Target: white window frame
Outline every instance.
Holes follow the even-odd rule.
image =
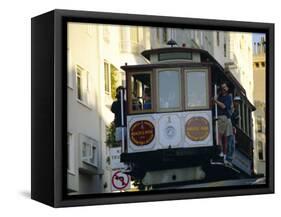
[[[88,161],[91,157],[92,159],[92,144],[89,142],[84,140],[82,141],[81,142],[81,157],[82,161]],[[83,155],[84,149],[84,146],[89,146],[85,148],[88,148],[89,150],[89,153],[87,153],[88,150],[85,150],[86,152],[86,155],[85,156]]]
[[[89,72],[84,69],[84,68],[77,64],[75,68],[76,74],[76,98],[79,103],[89,108],[91,108],[89,102],[89,90],[90,92],[89,83]],[[81,84],[82,95],[82,99],[79,99],[78,94],[78,75],[80,72],[80,78],[82,83]]]
[[[75,152],[76,154],[75,150],[74,135],[72,133],[68,132],[67,137],[68,154],[68,167],[67,169],[68,173],[75,175],[75,167],[76,163],[75,158]],[[71,164],[74,167],[70,167]],[[72,163],[69,162],[71,161]]]
[[[218,31],[216,31],[216,46],[219,47],[220,45],[220,32]]]
[[[200,42],[201,48],[204,48],[204,35],[203,31],[200,31]]]
[[[110,26],[108,24],[104,24],[103,27],[103,37],[105,42],[109,43],[110,41]]]
[[[68,48],[67,51],[67,84],[69,88],[73,89],[73,71],[74,71],[73,69],[72,56],[70,48]]]
[[[89,37],[95,36],[94,35],[94,24],[87,24],[87,26],[86,31]]]
[[[88,163],[96,167],[98,167],[98,145],[96,141],[94,141],[91,148],[92,148],[92,154],[91,158],[90,157],[89,161]],[[95,158],[95,162],[93,163],[92,164],[91,159],[92,158],[94,157],[95,157],[94,160]],[[95,150],[95,152],[93,152],[93,147]]]
[[[104,77],[105,79],[105,72],[106,74],[105,69],[106,71],[105,65],[107,65],[108,71],[108,86],[109,90],[107,92],[106,87],[106,80],[104,79],[105,83],[104,86],[104,90],[107,95],[111,95],[111,64],[108,62],[110,61],[104,60]]]
[[[133,26],[131,27],[130,28],[130,42],[131,52],[133,53],[137,53],[139,52],[140,44],[139,45],[140,39],[139,32],[139,27],[137,26]]]
[[[88,136],[81,134],[79,134],[80,150],[81,161],[95,167],[98,167],[98,142],[92,138]],[[85,143],[90,146],[90,151],[88,156],[83,156],[83,147]],[[96,160],[96,162],[94,163],[92,163],[91,160],[94,156]],[[97,149],[96,150],[95,153],[93,153],[93,148]]]

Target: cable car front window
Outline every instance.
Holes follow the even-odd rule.
[[[159,70],[158,77],[158,90],[159,104],[160,110],[168,110],[177,109],[177,110],[181,109],[181,95],[180,91],[181,87],[181,78],[179,69],[166,69],[164,70]]]
[[[208,82],[208,71],[203,69],[197,69],[195,70],[186,70],[185,82],[186,86],[186,95],[185,93],[186,99],[186,108],[189,109],[207,108],[209,107],[209,103]]]
[[[136,73],[131,76],[131,82],[130,87],[131,93],[130,98],[131,96],[131,111],[135,112],[148,111],[152,110],[151,90],[151,74],[149,73]]]

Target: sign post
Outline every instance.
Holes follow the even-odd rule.
[[[123,171],[127,169],[127,168],[126,164],[122,163],[120,160],[121,151],[121,147],[117,147],[113,148],[110,148],[110,160],[111,164],[112,176],[111,181],[112,191],[121,191],[130,189],[130,185],[131,179],[129,175],[125,173],[121,172]]]

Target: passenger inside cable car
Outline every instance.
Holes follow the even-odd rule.
[[[150,110],[151,108],[151,93],[150,88],[146,88],[144,91],[144,95],[143,100],[144,101],[143,108],[145,110]]]
[[[132,75],[131,80],[131,86],[130,84],[132,96],[132,101],[131,105],[132,107],[132,111],[148,111],[152,109],[151,94],[151,79],[150,74],[146,74],[142,73],[140,74],[136,74]]]

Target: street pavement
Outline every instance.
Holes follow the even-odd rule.
[[[249,178],[247,179],[240,179],[230,180],[226,180],[211,182],[195,184],[184,185],[180,186],[176,186],[164,188],[160,188],[163,189],[172,189],[170,188],[177,189],[185,189],[198,188],[202,188],[219,187],[234,186],[253,185],[265,184],[265,179]]]

